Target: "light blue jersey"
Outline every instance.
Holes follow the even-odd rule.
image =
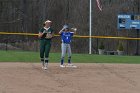
[[[73,32],[62,32],[61,35],[62,43],[70,44],[69,43],[71,42],[73,34],[75,33]]]

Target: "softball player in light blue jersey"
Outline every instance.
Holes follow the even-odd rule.
[[[62,31],[61,29],[59,33],[61,36],[62,43],[61,46],[61,52],[62,50],[61,57],[61,62],[60,67],[63,67],[61,68],[66,67],[77,67],[75,66],[71,63],[71,46],[70,45],[73,35],[76,31],[75,29],[74,32],[70,31],[69,26],[68,25],[64,25],[62,29]],[[64,58],[66,54],[67,51],[68,55],[68,65],[65,66],[64,63]]]

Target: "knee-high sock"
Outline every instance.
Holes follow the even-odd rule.
[[[64,63],[64,57],[62,57],[61,60],[61,65],[65,64]]]
[[[41,58],[41,61],[43,67],[44,65],[44,58]]]
[[[71,57],[68,57],[68,63],[71,64]]]
[[[47,58],[45,58],[45,64],[48,64],[49,59]]]

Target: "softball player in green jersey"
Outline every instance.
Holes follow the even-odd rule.
[[[52,22],[49,20],[47,20],[46,22],[45,20],[44,27],[39,30],[39,35],[38,36],[40,40],[40,57],[42,64],[42,69],[43,69],[47,70],[49,58],[49,54],[51,47],[51,41],[54,35],[53,30],[51,27]]]

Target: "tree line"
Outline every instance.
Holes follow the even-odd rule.
[[[58,31],[62,28],[63,24],[68,23],[72,27],[77,27],[78,31],[77,32],[78,35],[89,35],[89,0],[0,0],[0,31],[11,32],[17,32],[34,33],[38,33],[38,30],[43,26],[43,22],[47,19],[49,19],[53,21],[53,27],[56,35],[57,33],[58,35]],[[118,31],[117,26],[117,15],[120,13],[133,13],[137,14],[140,12],[139,7],[140,9],[140,1],[138,0],[100,0],[103,10],[104,11],[99,11],[98,6],[97,8],[96,0],[92,0],[92,30],[92,35],[107,36],[119,36],[132,37],[136,37],[137,35],[136,31],[134,30],[124,30]],[[125,48],[125,51],[127,51],[127,54],[134,54],[135,52],[136,46],[132,46],[135,45],[137,41],[135,40],[127,40],[105,39],[92,39],[92,48],[93,52],[97,52],[98,47],[100,42],[104,42],[106,50],[115,50],[119,42],[122,42]],[[73,51],[77,53],[88,53],[88,38],[74,38],[72,43]],[[12,35],[7,36],[1,35],[0,43],[1,42],[5,42],[3,41],[8,40],[10,42],[25,42],[37,40],[37,37],[22,36]],[[60,51],[60,37],[55,37],[53,45],[54,49],[54,53],[56,51]]]

